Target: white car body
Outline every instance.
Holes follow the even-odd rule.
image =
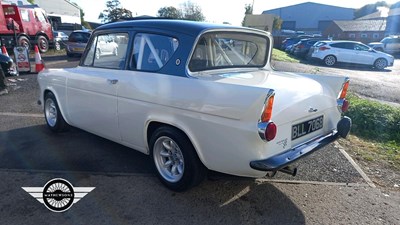
[[[188,75],[178,76],[158,72],[140,71],[140,62],[151,63],[155,61],[161,65],[163,51],[157,51],[157,42],[148,45],[153,55],[143,60],[140,54],[144,54],[143,46],[138,54],[134,49],[132,54],[139,55],[135,71],[124,69],[107,69],[84,66],[86,60],[82,60],[82,64],[76,68],[64,69],[47,69],[40,73],[38,77],[41,92],[40,98],[46,114],[46,96],[49,92],[53,93],[65,121],[69,124],[147,154],[151,152],[149,144],[151,128],[156,124],[166,124],[182,131],[191,142],[202,164],[208,169],[234,175],[250,177],[264,177],[267,171],[277,171],[287,164],[301,157],[300,155],[269,168],[265,168],[257,162],[284,154],[306,154],[314,150],[317,146],[322,147],[322,142],[330,142],[339,135],[346,136],[350,125],[342,131],[338,130],[338,123],[342,120],[341,107],[346,99],[338,97],[349,79],[345,78],[318,75],[275,72],[270,66],[269,60],[262,67],[223,68],[210,70],[192,71],[189,61],[180,68]],[[216,32],[238,32],[264,38],[272,44],[272,36],[268,33],[251,29],[224,27],[212,29],[200,35]],[[180,65],[180,50],[176,43],[178,39],[171,39],[178,58],[174,58],[165,64],[167,70],[169,66],[175,71]],[[263,136],[265,126],[273,121],[277,128],[276,137],[267,142]],[[302,122],[310,120],[311,126],[322,128],[300,137],[300,127],[293,128]],[[262,122],[260,116],[267,106],[271,95],[275,95],[270,121]],[[172,32],[180,24],[203,28],[210,26],[200,23],[172,21]],[[194,58],[197,53],[194,49],[196,42],[187,47],[189,56]],[[160,32],[168,32],[167,26],[169,22],[160,22]],[[143,35],[137,43],[146,43],[147,36]],[[268,59],[272,49],[265,49]],[[298,132],[296,138],[292,138],[293,132]],[[91,54],[91,50],[87,48],[86,55]],[[92,40],[97,36],[94,32]],[[236,48],[241,47],[236,42]],[[153,57],[160,52],[160,56]]]
[[[331,66],[337,62],[358,64],[374,66],[378,59],[384,59],[387,65],[380,69],[387,67],[393,66],[394,62],[394,57],[388,54],[378,51],[376,51],[369,47],[359,42],[347,41],[322,41],[315,44],[316,45],[321,45],[312,48],[311,57],[317,59],[324,61],[326,65]],[[336,60],[335,62],[330,62],[326,60],[328,56],[334,56]],[[344,45],[350,45],[347,49]],[[337,47],[342,44],[343,46]],[[324,45],[320,44],[324,43]]]

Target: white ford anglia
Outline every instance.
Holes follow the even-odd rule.
[[[294,175],[297,169],[289,167],[291,163],[349,133],[351,120],[341,115],[349,107],[346,98],[349,78],[279,72],[273,70],[270,64],[273,39],[269,33],[247,28],[185,21],[147,19],[114,23],[104,25],[94,31],[78,67],[67,69],[46,69],[38,75],[40,90],[39,104],[43,106],[46,121],[49,128],[56,132],[64,131],[70,126],[74,126],[142,152],[151,156],[159,178],[169,188],[176,191],[183,191],[200,183],[206,175],[207,169],[233,175],[257,178],[280,171]],[[118,53],[96,58],[99,40],[114,40],[118,47]]]

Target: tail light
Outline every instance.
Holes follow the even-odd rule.
[[[306,46],[302,45],[298,45],[297,48],[304,48]]]
[[[261,122],[266,122],[270,121],[270,120],[272,116],[272,111],[274,99],[274,94],[273,94],[268,97],[267,98],[262,114],[261,118]]]
[[[259,123],[258,124],[258,129],[259,135],[261,139],[266,141],[270,141],[274,139],[277,133],[277,127],[271,120],[272,116],[272,112],[274,101],[274,92],[275,91],[271,90],[269,92],[266,100],[264,106]]]
[[[265,140],[270,141],[274,139],[276,135],[277,131],[277,129],[276,125],[272,122],[271,122],[269,123],[268,123],[264,134]]]
[[[345,99],[347,92],[349,86],[349,82],[350,82],[349,78],[346,78],[345,82],[344,82],[341,90],[337,100],[339,111],[344,112],[346,112],[348,110],[350,102]]]
[[[344,100],[342,105],[341,110],[342,112],[346,112],[348,109],[350,104],[348,100]]]
[[[339,99],[344,99],[346,97],[347,93],[347,92],[349,85],[350,80],[348,79],[346,79],[345,83],[344,83],[340,94]]]
[[[323,46],[318,49],[321,51],[328,50],[331,48],[324,46]]]

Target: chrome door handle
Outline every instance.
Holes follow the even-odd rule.
[[[118,83],[118,80],[116,79],[107,79],[107,82],[110,84],[114,84]]]

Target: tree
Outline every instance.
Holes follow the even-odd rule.
[[[122,7],[120,2],[118,1],[120,0],[110,0],[106,2],[106,7],[108,8],[102,11],[104,12],[101,12],[98,18],[102,20],[102,22],[113,22],[117,21],[121,18],[131,18],[132,16],[132,12],[129,10]]]
[[[172,6],[168,6],[170,7],[163,7],[158,10],[158,12],[157,16],[160,17],[176,19],[181,19],[183,18],[182,13],[180,10]]]
[[[398,2],[397,2],[391,5],[390,9],[400,8],[400,1]]]
[[[205,20],[205,16],[203,14],[200,6],[190,1],[188,1],[184,3],[183,2],[181,12],[182,10],[182,18],[186,20],[199,21],[203,21]]]
[[[244,26],[246,15],[252,15],[253,13],[253,8],[251,4],[246,4],[245,7],[245,16],[242,21],[242,26]]]
[[[81,25],[82,25],[87,28],[90,29],[91,29],[91,28],[90,24],[86,21],[84,20],[84,16],[85,14],[83,10],[77,3],[73,2],[70,2],[79,8],[80,9],[80,13]]]
[[[35,0],[27,0],[29,3],[34,4],[35,4],[34,1]]]
[[[389,4],[384,1],[380,1],[373,4],[368,4],[360,8],[355,10],[354,13],[354,18],[356,19],[378,11],[378,7],[385,7],[389,8]]]
[[[282,19],[278,17],[274,17],[273,24],[273,30],[281,30],[281,26],[283,21]]]

